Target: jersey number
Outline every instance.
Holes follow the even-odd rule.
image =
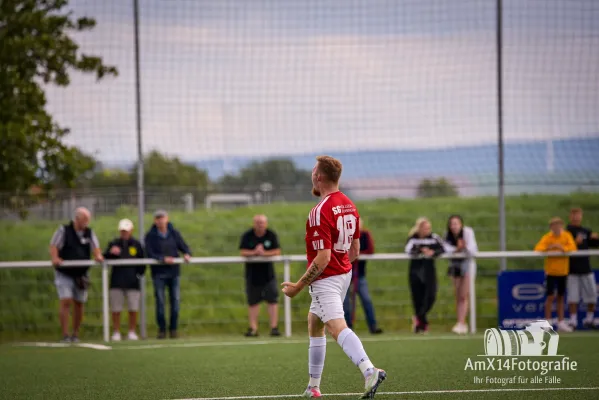
[[[338,239],[334,246],[334,250],[338,252],[346,252],[350,249],[353,239],[354,234],[356,230],[356,225],[357,219],[354,215],[350,214],[346,214],[337,218],[337,229],[339,233]]]

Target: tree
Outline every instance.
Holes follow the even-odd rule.
[[[421,198],[444,197],[455,197],[459,195],[457,187],[445,178],[441,178],[437,180],[424,179],[420,182],[417,189],[417,196]]]
[[[305,200],[311,198],[311,172],[298,168],[292,160],[282,158],[280,159],[272,159],[261,162],[254,161],[242,169],[238,175],[225,175],[219,182],[219,189],[225,191],[242,191],[257,192],[264,189],[263,184],[270,184],[270,188],[273,193],[273,199],[277,198],[283,200]]]
[[[145,157],[144,162],[144,182],[146,187],[171,187],[207,189],[209,185],[209,179],[207,173],[203,170],[199,169],[193,165],[181,162],[179,158],[175,157],[171,158],[156,151],[154,151]],[[134,177],[137,169],[133,168],[130,174]]]
[[[93,169],[93,162],[76,148],[66,144],[64,140],[69,132],[68,128],[60,126],[46,110],[46,98],[43,85],[52,84],[65,87],[70,83],[69,74],[72,70],[94,74],[98,80],[108,75],[117,76],[116,67],[104,65],[101,58],[81,53],[77,44],[69,35],[73,33],[93,29],[96,20],[86,17],[76,19],[65,8],[68,4],[68,0],[1,0],[0,8],[0,191],[22,193],[35,184],[49,188],[56,185],[74,186],[82,175]]]

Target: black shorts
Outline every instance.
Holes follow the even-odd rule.
[[[565,295],[566,289],[567,280],[567,276],[554,276],[548,275],[545,277],[546,295],[549,296],[554,295],[556,290],[558,295],[561,296]]]
[[[276,278],[274,278],[266,283],[261,285],[257,285],[250,282],[246,281],[246,292],[248,305],[252,306],[258,304],[263,301],[265,301],[270,304],[276,304],[278,301],[279,289]]]

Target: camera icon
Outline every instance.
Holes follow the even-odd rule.
[[[493,328],[485,330],[484,339],[484,347],[486,356],[548,356],[557,355],[559,336],[548,321],[544,320],[537,320],[526,325],[524,329],[520,330],[506,330]]]

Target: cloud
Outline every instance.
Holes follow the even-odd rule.
[[[408,35],[388,34],[368,35],[358,26],[354,32],[282,35],[281,23],[254,11],[240,26],[233,17],[208,19],[194,25],[192,14],[176,24],[170,19],[148,19],[141,31],[143,150],[157,149],[192,160],[235,155],[244,156],[369,149],[442,148],[495,142],[497,132],[495,35],[492,27],[475,31],[468,29],[439,36],[414,32]],[[577,35],[551,36],[517,25],[506,36],[504,59],[505,140],[546,139],[599,134],[599,93],[591,83],[599,80],[599,36],[585,35],[585,29]],[[97,29],[80,37],[82,47],[119,66],[121,76],[96,84],[92,77],[76,75],[69,89],[49,90],[50,108],[61,122],[74,128],[70,141],[90,151],[98,150],[105,161],[133,160],[136,151],[135,98],[132,28],[128,23],[99,24]]]

